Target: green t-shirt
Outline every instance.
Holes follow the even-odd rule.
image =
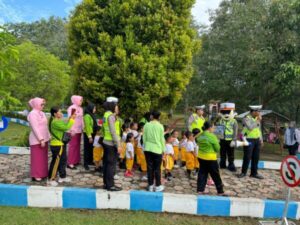
[[[156,120],[146,123],[144,127],[143,140],[145,151],[154,152],[152,153],[161,154],[165,151],[164,129],[161,123],[160,122]]]

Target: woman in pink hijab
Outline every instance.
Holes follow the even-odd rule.
[[[42,111],[45,105],[45,99],[35,97],[28,102],[32,109],[27,118],[31,128],[31,132],[29,138],[30,147],[31,153],[30,157],[31,161],[30,165],[30,174],[33,180],[40,181],[48,176],[48,142],[50,138],[50,134],[48,128],[48,122],[46,116]]]
[[[81,136],[83,129],[83,110],[81,106],[82,105],[83,97],[75,95],[74,94],[71,98],[73,105],[71,105],[68,109],[68,114],[69,118],[72,114],[73,110],[76,114],[75,122],[73,126],[70,130],[69,132],[71,133],[72,137],[71,141],[69,143],[68,156],[67,160],[68,168],[73,169],[75,169],[75,165],[76,165],[80,163],[80,148]]]

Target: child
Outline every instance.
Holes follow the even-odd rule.
[[[101,138],[100,133],[100,128],[98,128],[97,130],[96,137],[95,135],[93,146],[94,146],[93,151],[93,159],[95,166],[95,172],[99,172],[102,173],[102,167],[100,166],[102,158],[103,158],[103,153],[104,151],[102,146],[99,142],[100,138]]]
[[[131,122],[130,125],[130,130],[129,132],[133,134],[134,138],[133,147],[134,145],[134,155],[135,153],[134,167],[136,170],[139,166],[140,162],[138,162],[137,155],[137,141],[139,134],[137,130],[138,130],[138,124],[135,122]]]
[[[182,138],[179,145],[180,147],[181,162],[181,166],[184,167],[186,164],[186,151],[187,137],[185,135],[185,131],[182,131],[181,138],[182,136]]]
[[[195,168],[194,175],[196,176],[198,172],[199,168],[198,153],[199,148],[196,142],[197,137],[199,136],[201,131],[197,128],[193,129],[192,131],[194,138],[194,146],[195,150],[194,157],[194,170]]]
[[[122,150],[119,155],[119,159],[120,159],[119,165],[120,169],[126,169],[125,161],[126,147],[126,142],[127,134],[130,132],[129,125],[128,123],[124,123],[122,126],[122,135],[121,144]]]
[[[185,134],[186,138],[187,136],[186,153],[186,167],[189,180],[191,177],[191,173],[194,169],[194,163],[195,161],[194,156],[195,152],[194,137],[192,132],[188,131]]]
[[[50,148],[52,153],[52,160],[50,164],[48,179],[49,178],[48,184],[52,186],[56,186],[59,184],[54,180],[56,180],[57,168],[58,170],[60,179],[59,177],[58,181],[59,183],[66,182],[71,182],[70,178],[66,177],[67,156],[66,149],[66,144],[62,142],[63,137],[64,133],[71,129],[75,121],[76,115],[74,111],[69,120],[66,124],[62,119],[63,115],[59,107],[52,107],[50,111],[51,117],[49,123],[49,129],[51,136]],[[55,166],[57,157],[60,157],[59,164]]]
[[[141,180],[143,181],[147,181],[147,168],[146,159],[144,154],[143,147],[142,139],[144,123],[139,123],[139,127],[138,129],[139,135],[137,141],[137,162],[139,163],[142,174],[142,176]]]
[[[125,177],[132,177],[133,175],[132,170],[134,159],[134,145],[133,147],[134,139],[134,135],[132,133],[128,133],[127,135],[126,142],[126,168]]]
[[[172,134],[173,141],[172,143],[174,151],[174,167],[177,168],[178,168],[177,162],[179,158],[179,143],[178,138],[179,134],[177,130],[173,130],[171,134]]]
[[[174,164],[174,158],[175,158],[174,154],[174,150],[172,144],[172,143],[174,140],[173,136],[170,134],[165,134],[166,145],[166,149],[164,154],[165,164],[165,170],[166,168],[165,174],[165,178],[169,181],[171,181],[172,177],[171,171],[172,171]]]

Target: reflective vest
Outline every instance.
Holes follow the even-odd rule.
[[[229,141],[233,140],[234,136],[233,137],[234,133],[234,127],[236,120],[234,119],[227,120],[221,119],[220,122],[220,126],[221,124],[224,128],[224,140]]]
[[[244,134],[246,138],[253,139],[257,139],[261,137],[261,131],[259,126],[258,126],[255,128],[251,130],[250,130],[245,126],[243,129],[242,133]],[[246,117],[249,118],[253,122],[257,123],[257,119],[252,117],[253,116],[249,115]]]
[[[189,131],[191,131],[196,128],[198,128],[200,131],[201,134],[203,130],[202,129],[202,128],[205,122],[205,118],[201,117],[200,117],[195,113],[193,113],[194,120],[191,125],[191,130]]]
[[[111,116],[113,113],[110,111],[106,111],[108,112],[105,112],[103,120],[103,132],[104,140],[111,141],[113,141],[113,138],[109,128],[109,124],[108,120],[109,116]],[[119,137],[121,132],[120,127],[121,125],[120,120],[116,120],[115,125],[115,126],[116,133]]]

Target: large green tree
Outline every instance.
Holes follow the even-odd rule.
[[[41,19],[41,20],[29,23],[24,22],[18,23],[9,23],[5,25],[8,30],[16,37],[19,43],[26,41],[30,41],[35,44],[45,47],[48,51],[63,60],[69,60],[67,45],[67,32],[66,28],[67,20],[57,17],[52,16],[48,19]]]
[[[17,64],[13,64],[16,70],[13,78],[7,79],[0,84],[0,89],[9,92],[13,96],[21,101],[23,107],[27,105],[28,100],[37,96],[45,98],[48,106],[61,105],[63,102],[70,89],[71,84],[69,75],[70,71],[69,65],[66,61],[62,61],[44,48],[27,41],[21,44],[16,46],[16,49],[19,53],[19,61]]]
[[[2,27],[0,27],[0,84],[4,82],[9,79],[14,79],[14,74],[15,70],[14,65],[18,61],[19,53],[15,46],[14,47],[15,42],[15,38],[10,34]],[[19,102],[16,98],[12,97],[10,92],[3,89],[0,89],[0,111],[4,110],[5,109],[7,105],[17,105],[20,103]]]
[[[71,57],[74,69],[75,81],[75,90],[86,98],[99,104],[103,102],[107,96],[114,96],[119,97],[122,110],[127,115],[139,115],[146,112],[152,108],[173,108],[180,99],[193,73],[192,56],[198,45],[195,39],[195,30],[191,28],[191,9],[195,0],[126,0],[122,1],[116,0],[85,0],[77,6],[71,17],[69,25],[69,40]]]
[[[197,72],[193,79],[189,90],[196,90],[191,93],[191,102],[197,95],[200,101],[206,102],[212,99],[224,101],[235,101],[240,111],[245,110],[248,104],[258,103],[262,104],[267,108],[278,110],[283,113],[287,113],[296,110],[299,101],[300,61],[300,52],[299,11],[300,13],[299,1],[295,0],[251,0],[247,1],[237,0],[226,0],[221,3],[219,8],[212,14],[211,19],[212,23],[210,28],[207,33],[202,34],[203,48],[201,54],[195,58],[197,68]],[[298,99],[294,97],[298,95]]]

